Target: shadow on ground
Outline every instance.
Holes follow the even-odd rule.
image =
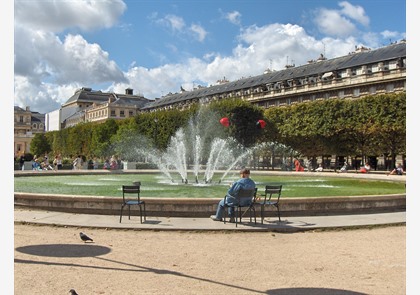
[[[102,246],[94,245],[91,243],[87,243],[82,245],[76,244],[57,244],[41,245],[37,245],[25,246],[16,248],[16,251],[27,254],[32,255],[50,257],[91,257],[103,255],[108,254],[111,250],[110,248]]]

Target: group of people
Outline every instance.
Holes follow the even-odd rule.
[[[49,158],[47,153],[45,153],[44,158],[44,160],[40,162],[35,154],[34,158],[34,162],[32,164],[32,170],[36,171],[49,170],[55,170],[51,165],[49,161]]]
[[[62,169],[62,161],[61,154],[56,155],[53,161],[53,166],[50,164],[48,155],[47,152],[44,156],[44,160],[40,162],[35,154],[34,159],[32,165],[32,170],[37,171],[48,170],[52,170],[56,171]],[[21,169],[24,170],[24,164],[22,162],[21,167]]]
[[[108,159],[106,159],[104,164],[103,169],[112,170],[118,169],[119,166],[117,158],[114,156],[112,156],[110,160]]]
[[[63,162],[61,154],[56,155],[53,161],[53,168],[50,164],[48,158],[48,154],[45,154],[44,161],[40,162],[35,155],[32,165],[32,170],[40,171],[43,170],[55,170],[55,171],[63,169]],[[112,169],[110,170],[118,169],[119,165],[116,157],[112,155],[111,159],[107,159],[104,164],[103,169]],[[73,160],[72,164],[73,170],[82,170],[84,165],[83,156],[79,155]],[[94,160],[89,161],[90,169],[98,169],[99,164],[95,156]],[[24,162],[25,160],[23,156],[20,159],[20,167],[23,171]]]

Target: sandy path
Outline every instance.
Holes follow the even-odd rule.
[[[67,294],[72,287],[81,295],[94,294],[206,294],[271,294],[328,295],[337,294],[346,295],[369,294],[391,295],[406,294],[406,226],[380,227],[365,229],[309,232],[288,234],[276,233],[171,232],[72,228],[14,224],[15,258],[14,271],[15,295],[40,294]],[[84,244],[78,236],[80,230],[94,239],[94,243]]]

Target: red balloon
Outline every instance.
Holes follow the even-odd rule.
[[[266,124],[267,123],[263,120],[258,120],[257,123],[257,127],[261,129],[265,128]]]
[[[224,126],[227,127],[229,126],[229,119],[226,117],[222,117],[224,118],[221,118],[219,122]]]

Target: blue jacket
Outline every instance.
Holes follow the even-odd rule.
[[[227,192],[228,195],[235,198],[237,194],[241,188],[246,189],[255,189],[256,186],[254,181],[252,179],[248,178],[242,178],[235,182],[234,182]]]
[[[40,170],[41,168],[39,162],[36,162],[36,161],[32,163],[32,166],[33,170]]]

